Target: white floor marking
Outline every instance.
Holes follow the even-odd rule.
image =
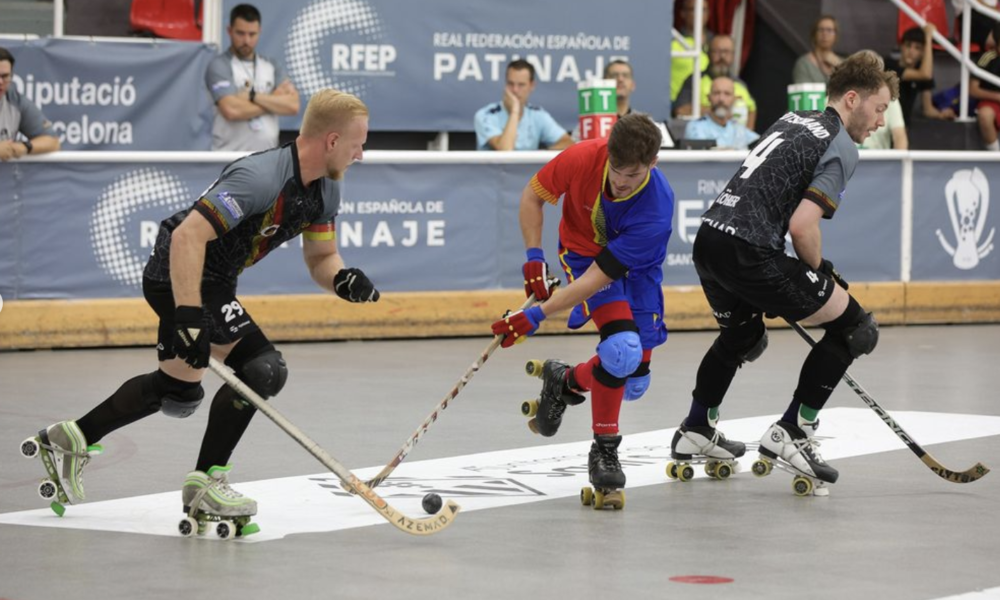
[[[1000,587],[993,588],[976,591],[953,596],[939,598],[938,600],[996,600],[1000,599]]]
[[[413,517],[425,516],[419,503],[430,490],[457,501],[465,512],[576,496],[588,483],[586,461],[590,441],[522,448],[423,461],[404,462],[376,491],[398,509]],[[314,475],[250,482],[236,482],[233,487],[258,501],[260,531],[244,542],[259,542],[280,539],[291,534],[333,531],[385,523],[366,503],[343,492],[336,477],[328,472]],[[164,493],[70,506],[62,519],[47,508],[0,514],[0,524],[54,527],[177,536],[176,526],[182,515],[178,489]],[[867,408],[834,408],[823,411],[820,433],[824,438],[820,451],[825,459],[831,460],[904,449],[903,443]],[[893,416],[922,446],[1000,435],[1000,417],[918,412],[893,412]],[[619,453],[628,479],[627,489],[669,483],[664,471],[674,428],[625,436]],[[771,416],[724,421],[720,427],[730,439],[755,442],[777,417]],[[943,483],[914,457],[913,468],[903,476],[924,478],[929,490]],[[749,451],[742,461],[743,472],[733,477],[752,477],[748,466],[758,455]],[[362,479],[376,475],[382,465],[354,471]],[[289,452],[302,451],[289,439]],[[982,598],[1000,598],[995,589]],[[790,480],[789,475],[777,472],[771,476]],[[87,490],[91,497],[99,496],[101,490]],[[707,477],[699,467],[696,478]],[[971,465],[959,464],[951,468],[964,469]],[[327,448],[335,457],[337,448]],[[526,439],[533,439],[525,428]]]

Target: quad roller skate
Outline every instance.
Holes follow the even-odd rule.
[[[667,464],[666,473],[669,478],[687,482],[694,478],[694,469],[692,465],[705,465],[705,473],[714,479],[725,480],[741,469],[737,460],[746,453],[746,445],[741,442],[728,440],[718,429],[710,426],[687,426],[686,419],[676,431],[671,444],[671,456],[674,460]]]
[[[65,512],[65,505],[82,503],[85,499],[82,471],[91,458],[103,452],[103,448],[97,444],[87,446],[84,435],[74,421],[64,421],[39,431],[37,436],[27,438],[20,444],[20,454],[26,458],[39,457],[48,475],[38,486],[38,493],[41,498],[51,501],[50,507],[60,518]]]
[[[623,438],[619,435],[596,435],[589,452],[588,465],[589,476],[592,487],[585,487],[581,489],[581,503],[585,506],[592,505],[594,509],[612,508],[619,511],[625,507],[625,494],[622,489],[627,481],[618,458],[617,449]]]
[[[204,535],[210,527],[220,539],[227,540],[236,537],[244,537],[260,531],[257,523],[251,523],[251,517],[257,513],[256,501],[242,495],[230,486],[227,478],[231,466],[220,467],[210,467],[209,472],[193,471],[187,475],[182,492],[183,505],[186,516],[178,523],[178,531],[183,536]]]
[[[568,405],[577,405],[586,400],[584,396],[570,389],[567,380],[570,366],[562,361],[554,360],[531,360],[525,365],[526,374],[543,379],[543,384],[539,399],[524,401],[521,408],[522,414],[529,418],[528,427],[535,433],[547,437],[555,435],[561,424],[562,416]]]
[[[775,467],[793,475],[792,485],[795,494],[799,496],[826,496],[830,494],[827,485],[837,482],[839,473],[822,459],[817,450],[819,443],[812,435],[820,422],[804,423],[802,427],[783,421],[778,421],[770,427],[761,439],[760,446],[760,457],[752,464],[752,471],[755,476],[762,477],[769,475]]]

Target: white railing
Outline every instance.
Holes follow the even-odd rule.
[[[978,77],[1000,87],[1000,78],[982,69],[972,61],[969,55],[969,47],[971,34],[970,11],[970,5],[978,11],[1000,21],[1000,13],[981,6],[973,0],[963,0],[963,18],[962,47],[961,51],[939,32],[934,32],[933,39],[961,64],[962,70],[960,89],[960,110],[959,119],[969,121],[968,103],[969,75],[970,71]],[[889,0],[921,27],[926,26],[926,21],[911,7],[902,0]]]

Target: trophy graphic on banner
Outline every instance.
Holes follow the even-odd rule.
[[[953,258],[954,265],[959,269],[968,270],[976,267],[981,259],[988,255],[993,248],[992,240],[996,230],[992,227],[986,240],[980,243],[983,231],[985,227],[989,204],[989,183],[980,168],[957,170],[947,184],[945,190],[945,198],[956,239],[956,243],[953,248],[940,229],[935,232],[942,246]]]
[[[609,137],[611,129],[617,119],[617,106],[616,81],[600,79],[583,81],[578,83],[578,98],[580,139],[584,140]]]

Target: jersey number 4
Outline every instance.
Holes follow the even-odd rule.
[[[741,179],[748,179],[752,174],[766,159],[770,153],[786,140],[780,137],[781,132],[775,132],[770,135],[761,141],[747,157],[742,165],[746,170],[740,175]]]

